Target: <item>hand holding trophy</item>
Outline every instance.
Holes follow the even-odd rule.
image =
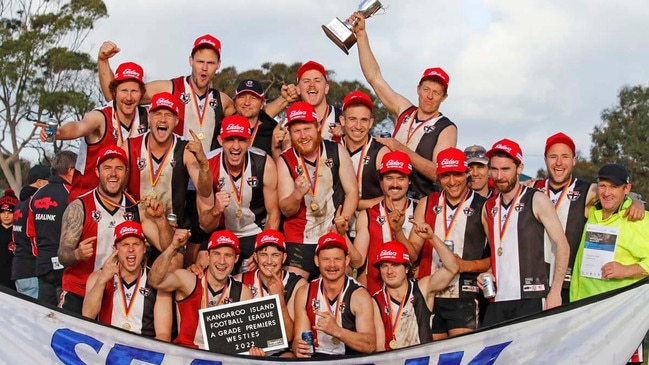
[[[326,25],[322,25],[322,28],[329,39],[331,39],[341,50],[347,54],[349,54],[349,50],[356,42],[356,38],[353,32],[353,24],[351,24],[347,21],[343,21],[336,17]],[[382,9],[385,13],[386,8],[381,4],[379,0],[362,0],[358,7],[357,11],[363,14],[366,19],[372,16]]]

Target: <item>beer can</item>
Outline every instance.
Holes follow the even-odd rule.
[[[167,221],[171,224],[176,224],[177,222],[177,215],[173,213],[171,213],[167,215]]]
[[[315,354],[315,351],[313,333],[310,331],[303,331],[301,335],[302,340],[303,340],[311,347],[311,351],[308,353],[312,355]]]
[[[483,294],[484,298],[492,298],[496,296],[496,293],[493,278],[491,274],[486,273],[482,275],[483,281]]]
[[[46,141],[49,142],[54,142],[55,138],[55,134],[58,127],[58,122],[55,118],[51,118],[47,121],[45,129],[46,135]]]

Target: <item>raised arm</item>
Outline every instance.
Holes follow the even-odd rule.
[[[171,292],[176,290],[179,297],[183,298],[189,295],[194,288],[195,276],[188,271],[183,269],[178,269],[173,271],[169,271],[170,264],[177,251],[186,244],[189,237],[189,230],[180,229],[176,229],[172,242],[153,263],[151,267],[148,279],[150,285],[159,290]]]
[[[173,238],[173,229],[166,219],[164,208],[157,199],[145,198],[146,209],[145,210],[145,215],[141,220],[143,230],[148,242],[150,243],[160,251],[164,251],[170,244]]]
[[[114,276],[118,272],[117,257],[117,250],[113,250],[113,252],[105,261],[101,269],[93,272],[88,278],[86,285],[86,293],[83,301],[82,312],[82,316],[92,319],[96,318],[100,310],[106,285]]]
[[[100,48],[97,62],[98,66],[99,80],[101,89],[106,101],[111,101],[113,97],[109,87],[110,83],[114,80],[114,74],[110,66],[109,59],[120,52],[120,48],[114,43],[110,41],[105,41]]]
[[[105,119],[102,112],[94,110],[85,114],[83,119],[79,121],[68,122],[64,124],[55,131],[55,140],[72,140],[83,137],[87,137],[87,143],[94,143],[100,140],[105,132]],[[46,141],[45,123],[38,122],[33,125],[41,128],[39,136],[42,142]]]
[[[424,224],[417,229],[424,227],[426,234],[430,234],[430,238],[428,238],[432,243],[435,250],[438,254],[442,263],[442,267],[430,275],[420,279],[419,283],[420,287],[427,297],[434,297],[435,293],[447,287],[453,278],[459,271],[459,267],[454,255],[450,250],[437,236],[433,234],[428,224]]]

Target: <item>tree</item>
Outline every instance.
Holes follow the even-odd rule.
[[[281,95],[281,87],[285,84],[296,84],[296,79],[297,71],[302,64],[298,62],[288,65],[281,63],[275,63],[267,62],[262,64],[260,69],[254,69],[245,71],[238,73],[235,67],[231,66],[222,69],[215,77],[213,83],[214,87],[233,97],[240,80],[248,78],[260,81],[265,87],[265,92],[267,100],[273,100]],[[328,101],[338,107],[342,107],[342,101],[346,95],[355,90],[361,90],[370,96],[375,106],[373,113],[375,121],[375,125],[387,119],[394,125],[394,121],[390,120],[388,112],[383,106],[375,95],[365,86],[357,80],[351,81],[344,80],[340,81],[335,81],[335,72],[329,69],[327,76],[330,87],[328,94]]]
[[[0,169],[10,187],[17,191],[22,184],[23,176],[19,154],[29,146],[45,151],[42,144],[35,143],[33,122],[54,118],[59,122],[68,118],[79,119],[82,113],[92,108],[91,98],[84,88],[90,78],[95,79],[96,65],[91,56],[78,50],[97,20],[108,15],[103,0],[64,0],[58,1],[38,0],[32,1],[0,0],[0,129]],[[54,146],[55,154],[61,147],[61,142]]]
[[[595,127],[591,136],[593,144],[591,151],[592,162],[597,166],[609,163],[619,163],[625,166],[631,173],[632,190],[644,196],[649,196],[649,169],[648,165],[649,151],[649,100],[649,88],[641,86],[626,86],[618,93],[619,105],[603,110],[601,117],[604,123]]]

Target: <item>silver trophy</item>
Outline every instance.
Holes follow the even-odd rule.
[[[322,25],[322,28],[328,38],[332,40],[341,50],[347,54],[349,54],[349,50],[356,42],[356,38],[353,32],[353,25],[346,21],[342,21],[337,17],[326,25]],[[359,5],[357,11],[363,14],[366,19],[376,14],[380,9],[386,10],[380,2],[379,0],[363,0]]]

